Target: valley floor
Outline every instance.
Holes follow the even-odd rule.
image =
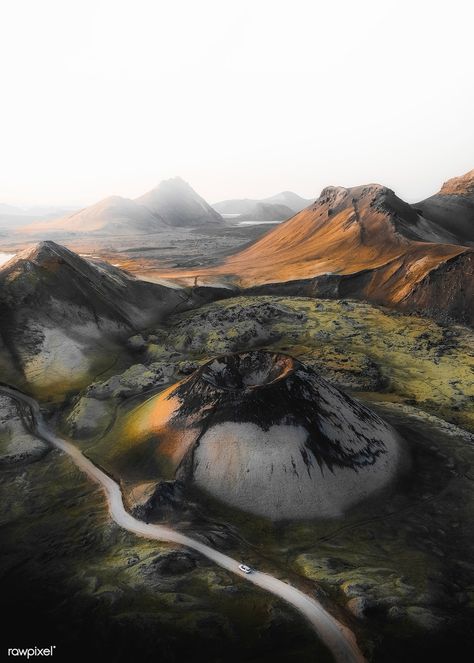
[[[99,258],[104,259],[115,265],[146,278],[147,272],[157,269],[182,268],[212,265],[224,257],[254,241],[267,232],[273,225],[249,225],[241,226],[234,222],[230,221],[219,227],[213,225],[208,227],[163,229],[159,233],[142,235],[133,234],[129,235],[96,234],[91,237],[71,234],[58,234],[51,238],[88,259]],[[15,254],[40,240],[44,237],[18,233],[8,234],[2,238],[0,233],[0,251],[10,254]]]

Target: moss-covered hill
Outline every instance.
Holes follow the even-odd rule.
[[[462,326],[444,326],[420,317],[399,314],[384,308],[353,301],[316,300],[307,298],[241,297],[213,303],[199,309],[170,318],[166,325],[131,338],[129,346],[134,349],[137,364],[123,373],[103,382],[96,383],[87,390],[87,398],[105,403],[111,399],[120,402],[130,397],[157,390],[179,378],[202,362],[215,355],[257,347],[264,347],[288,353],[321,371],[325,377],[346,390],[358,392],[361,399],[406,402],[470,430],[474,430],[474,332]]]

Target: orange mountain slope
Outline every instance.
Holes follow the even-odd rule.
[[[249,247],[229,257],[218,266],[188,270],[169,270],[157,272],[160,276],[185,280],[198,278],[199,283],[224,280],[244,288],[267,287],[290,282],[305,282],[309,295],[350,296],[404,308],[417,308],[413,298],[415,291],[425,310],[437,304],[430,301],[430,294],[420,296],[419,289],[433,289],[432,278],[433,272],[437,273],[436,283],[443,279],[443,270],[447,270],[446,290],[452,289],[453,278],[462,292],[461,301],[456,301],[455,310],[446,310],[446,314],[463,320],[464,310],[469,307],[474,295],[472,268],[473,249],[457,244],[439,242],[438,226],[419,216],[412,207],[397,197],[391,190],[379,185],[369,185],[354,188],[332,187],[325,188],[316,202],[267,234]],[[450,306],[448,301],[439,303],[445,308]]]
[[[450,258],[464,251],[462,247],[451,245],[429,244],[415,240],[417,228],[410,228],[405,219],[398,216],[395,208],[389,212],[385,205],[390,192],[377,186],[348,189],[330,187],[324,190],[314,205],[306,209],[242,252],[229,258],[218,270],[239,275],[242,285],[309,278],[323,274],[352,274],[368,269],[388,268],[390,272],[409,262],[416,275],[424,274],[441,260]]]

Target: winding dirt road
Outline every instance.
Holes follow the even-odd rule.
[[[302,614],[310,623],[323,643],[328,647],[337,663],[365,663],[365,659],[358,647],[354,634],[336,619],[317,601],[294,587],[268,574],[256,571],[247,575],[238,569],[240,562],[190,537],[175,531],[168,527],[143,522],[135,518],[125,510],[119,485],[110,477],[97,467],[72,444],[54,433],[47,425],[42,417],[38,403],[32,398],[13,388],[0,386],[0,391],[29,406],[32,413],[37,435],[70,456],[78,468],[102,488],[106,496],[111,517],[121,527],[141,537],[180,544],[198,552],[220,566],[286,601]]]

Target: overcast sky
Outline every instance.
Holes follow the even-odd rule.
[[[373,181],[385,183],[412,202],[436,191],[444,180],[474,168],[474,92],[472,30],[474,19],[472,0],[357,0],[318,2],[314,0],[4,0],[0,15],[0,202],[15,204],[88,204],[113,193],[134,198],[169,176],[180,175],[211,202],[230,197],[263,197],[287,188],[312,198],[327,184],[354,185]]]

